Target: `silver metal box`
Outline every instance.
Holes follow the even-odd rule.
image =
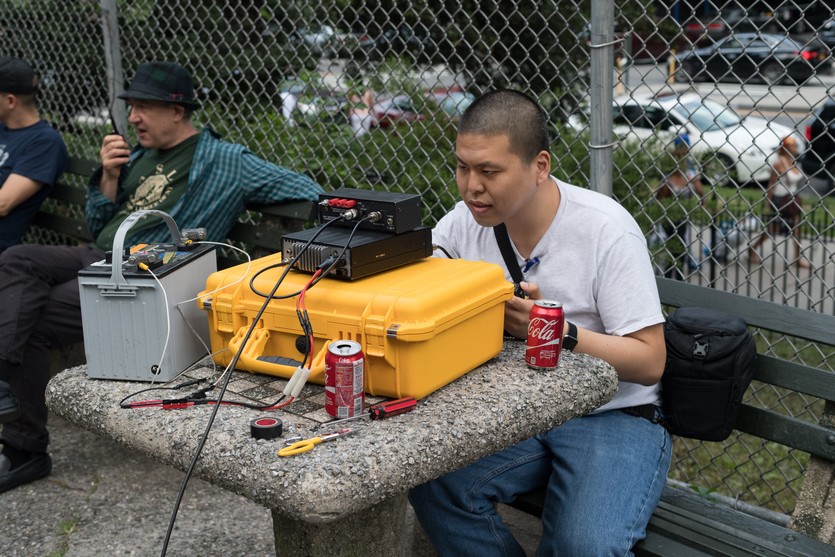
[[[87,364],[87,375],[92,378],[164,382],[172,379],[207,354],[208,338],[208,322],[205,314],[192,299],[205,287],[206,279],[217,270],[216,257],[213,245],[198,244],[190,249],[180,249],[174,244],[156,244],[143,247],[138,258],[135,253],[128,261],[122,261],[124,235],[137,218],[119,228],[114,242],[113,257],[115,265],[101,261],[79,271],[79,283],[84,341]],[[148,253],[160,256],[165,263],[150,271],[138,269],[135,261]],[[179,231],[166,214],[175,242],[179,242]]]

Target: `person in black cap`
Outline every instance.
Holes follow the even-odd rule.
[[[101,149],[101,166],[90,179],[86,208],[87,226],[96,240],[94,246],[14,246],[0,255],[0,352],[0,423],[4,423],[0,456],[0,493],[50,474],[52,461],[47,453],[48,439],[45,388],[50,376],[50,348],[83,340],[77,271],[105,257],[105,250],[111,249],[116,230],[129,215],[138,210],[153,209],[167,212],[181,229],[205,227],[208,241],[223,241],[248,203],[268,204],[292,200],[317,200],[322,189],[306,176],[262,160],[241,145],[224,142],[209,128],[197,129],[191,115],[198,107],[190,74],[179,63],[153,62],[140,65],[127,91],[119,97],[128,101],[130,112],[129,121],[135,128],[140,143],[132,151],[124,138],[115,133],[104,137]],[[153,217],[132,227],[125,245],[170,241],[170,233],[162,220]]]
[[[67,151],[61,136],[46,122],[40,119],[35,100],[38,87],[38,77],[29,64],[19,58],[0,56],[0,252],[11,246],[19,243],[33,217],[67,164]]]

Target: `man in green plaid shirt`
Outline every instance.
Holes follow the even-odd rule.
[[[50,349],[82,340],[78,270],[104,258],[121,223],[136,210],[156,209],[169,214],[181,229],[203,227],[209,241],[222,241],[248,203],[273,203],[294,200],[317,200],[322,189],[308,177],[260,159],[243,146],[222,141],[211,129],[197,130],[190,117],[198,107],[190,74],[178,63],[154,62],[141,65],[127,91],[119,97],[129,101],[130,121],[137,133],[140,145],[131,150],[123,137],[115,133],[104,138],[101,150],[102,165],[90,179],[85,219],[97,245],[81,247],[26,245],[12,247],[0,255],[0,351],[0,421],[3,425],[0,459],[0,493],[48,475],[52,469],[48,452],[47,411],[44,392],[50,376]],[[132,226],[125,244],[166,241],[171,236],[162,220],[151,217]]]

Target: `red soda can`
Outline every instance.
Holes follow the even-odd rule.
[[[325,411],[334,418],[344,418],[353,417],[362,413],[364,406],[364,358],[360,343],[344,340],[331,343],[325,357]]]
[[[526,353],[525,359],[528,366],[534,369],[543,370],[555,369],[558,365],[564,324],[564,313],[561,303],[550,300],[537,300],[531,309],[529,325],[527,334]]]

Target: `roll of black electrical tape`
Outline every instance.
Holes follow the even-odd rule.
[[[252,437],[256,439],[274,439],[280,437],[283,432],[283,425],[280,419],[269,417],[264,417],[260,418],[251,419],[250,425]]]

